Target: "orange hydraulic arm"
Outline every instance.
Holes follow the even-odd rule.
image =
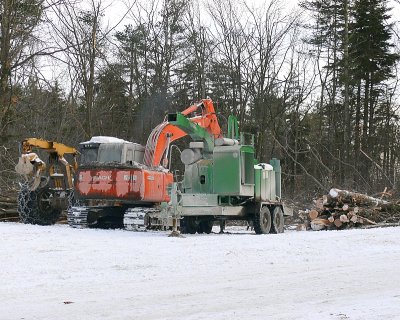
[[[169,145],[172,142],[187,135],[184,131],[166,121],[157,126],[151,133],[148,139],[145,150],[144,163],[149,166],[156,167],[160,165],[161,160]],[[212,100],[210,99],[202,99],[198,104],[193,105],[181,112],[183,115],[187,116],[201,108],[201,115],[197,115],[193,117],[189,118],[189,120],[204,128],[215,138],[221,137],[221,129],[218,122]],[[162,166],[166,166],[165,162]]]

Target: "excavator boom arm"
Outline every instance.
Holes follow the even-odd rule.
[[[183,118],[196,127],[204,128],[205,135],[210,139],[215,138],[219,138],[222,136],[220,127],[216,116],[214,107],[211,99],[204,99],[197,104],[191,106],[179,113],[180,125],[174,121],[166,121],[157,126],[150,135],[147,142],[144,159],[145,164],[149,166],[156,167],[160,165],[163,156],[171,142],[187,135],[188,134],[187,130],[183,130],[188,127],[188,123],[181,118]],[[187,116],[195,112],[201,108],[201,115],[196,115],[190,118]],[[186,125],[182,125],[183,121]]]

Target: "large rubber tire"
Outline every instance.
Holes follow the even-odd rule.
[[[23,186],[18,194],[18,211],[21,222],[27,224],[50,225],[54,224],[59,218],[61,214],[61,210],[52,208],[51,203],[51,199],[52,195],[51,191],[46,188],[40,189],[34,191],[30,191],[28,187]]]
[[[280,206],[275,206],[273,210],[272,211],[272,218],[271,233],[277,234],[278,233],[283,233],[284,231],[284,217],[282,209]]]
[[[182,224],[181,229],[181,233],[186,234],[195,234],[197,230],[198,226],[197,225],[194,217],[183,217],[182,221],[181,222]]]
[[[211,219],[207,219],[200,222],[198,228],[198,233],[203,233],[210,234],[212,230],[213,226],[213,221]]]
[[[260,211],[255,213],[254,224],[254,229],[257,235],[258,234],[267,234],[270,232],[271,228],[272,220],[271,213],[268,207],[264,206],[259,210]]]

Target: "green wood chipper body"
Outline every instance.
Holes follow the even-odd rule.
[[[228,138],[221,137],[216,139],[200,126],[189,122],[184,116],[177,113],[168,115],[168,121],[188,133],[194,141],[189,144],[189,148],[184,150],[181,155],[181,159],[185,166],[184,179],[171,191],[177,193],[176,202],[174,206],[174,214],[182,218],[181,226],[184,231],[189,233],[202,232],[208,233],[216,220],[224,221],[233,219],[238,220],[246,220],[254,226],[256,233],[283,232],[283,220],[284,210],[281,198],[281,173],[280,160],[272,159],[269,164],[261,164],[255,159],[254,140],[252,135],[239,133],[236,118],[229,117]]]

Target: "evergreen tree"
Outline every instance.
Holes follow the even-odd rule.
[[[356,0],[352,12],[352,23],[350,23],[349,52],[351,67],[352,80],[357,87],[355,130],[355,151],[357,163],[362,163],[361,169],[363,176],[368,176],[371,166],[370,161],[360,161],[360,150],[369,148],[375,139],[377,126],[377,114],[379,106],[386,99],[381,95],[384,93],[383,86],[387,80],[393,76],[392,70],[394,65],[399,58],[398,55],[392,52],[393,45],[391,42],[391,26],[388,22],[390,16],[386,1],[376,0]]]
[[[347,99],[349,92],[345,90],[348,80],[344,66],[347,59],[346,50],[347,48],[346,23],[348,12],[347,8],[348,1],[330,0],[311,0],[307,1],[302,1],[300,5],[310,12],[316,23],[309,23],[306,28],[311,29],[311,36],[307,39],[307,43],[311,44],[315,48],[313,52],[318,66],[319,76],[321,84],[320,99],[318,106],[320,117],[320,130],[321,134],[318,142],[327,147],[328,151],[321,149],[319,150],[324,161],[331,164],[333,171],[337,171],[341,169],[340,162],[349,158],[350,148],[350,140],[348,130],[348,124],[351,113]],[[331,161],[332,155],[338,158],[339,161]],[[337,177],[339,181],[342,177]]]

